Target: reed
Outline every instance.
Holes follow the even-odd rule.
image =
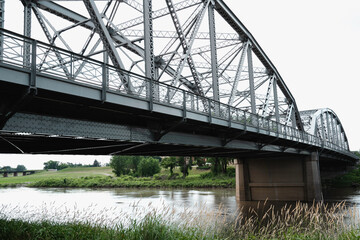
[[[196,211],[185,208],[176,208],[168,206],[164,203],[158,206],[154,206],[150,203],[145,208],[138,208],[139,202],[132,203],[130,212],[113,208],[95,210],[97,206],[91,206],[86,209],[70,209],[65,206],[48,206],[39,208],[35,207],[30,207],[4,205],[0,206],[0,239],[186,239],[330,239],[359,239],[360,235],[358,210],[353,206],[349,206],[344,202],[334,204],[316,203],[311,204],[298,202],[292,205],[285,205],[279,208],[266,201],[249,208],[241,207],[236,213],[232,213],[221,204],[217,210],[210,210],[206,208],[206,204],[199,204]]]

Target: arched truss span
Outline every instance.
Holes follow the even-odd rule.
[[[116,67],[192,92],[203,97],[210,98],[220,103],[209,106],[214,113],[221,112],[221,104],[229,105],[298,129],[303,130],[299,112],[294,98],[275,67],[252,35],[222,0],[105,0],[20,0],[24,6],[24,35],[47,42],[58,47],[111,64]],[[57,53],[50,61],[46,51],[42,61],[37,67],[39,71],[50,68],[55,69],[70,80],[82,75],[97,82],[96,70],[83,63],[75,62],[70,64]],[[128,93],[141,95],[149,94],[150,89],[129,76],[122,74],[109,76],[109,85],[114,89],[125,89]],[[155,99],[167,95],[168,101],[177,101],[178,94],[174,91],[161,93],[162,89],[153,89]],[[203,100],[204,109],[208,108],[208,102]],[[25,47],[25,51],[30,52],[29,47]]]
[[[344,129],[339,119],[333,110],[326,108],[321,109],[317,109],[304,111],[299,112],[304,126],[304,130],[309,133],[318,137],[328,142],[332,143],[341,147],[345,149],[349,150],[349,146],[347,137]]]
[[[300,132],[304,130],[342,148],[349,149],[348,141],[343,128],[335,113],[329,109],[322,109],[299,112],[294,98],[274,65],[249,31],[222,0],[54,0],[19,0],[25,8],[14,10],[13,15],[24,14],[24,35],[60,48],[64,48],[71,54],[64,56],[50,48],[41,48],[37,52],[36,70],[40,72],[52,70],[59,76],[72,81],[84,79],[89,83],[136,96],[145,96],[155,102],[176,103],[189,102],[192,108],[218,116],[225,115],[231,116],[231,110],[236,108],[294,128]],[[22,44],[14,43],[18,45],[8,48],[0,46],[0,55],[6,55],[7,50],[12,54],[17,49],[25,67],[30,67],[31,46],[27,43]],[[117,69],[123,69],[136,74],[131,75],[123,71],[108,71],[104,75],[102,66],[91,64],[78,56],[95,59],[104,63],[113,65]],[[0,0],[0,27],[4,25],[3,13],[5,0]],[[146,81],[139,80],[136,75],[147,77]],[[180,94],[185,90],[193,94]]]

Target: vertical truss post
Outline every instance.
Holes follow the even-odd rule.
[[[106,51],[104,51],[103,55],[102,72],[102,86],[101,101],[104,103],[106,100],[106,93],[107,91],[109,78],[108,69],[106,65],[108,64],[108,55]]]
[[[325,139],[325,134],[324,127],[325,129],[324,122],[324,115],[322,112],[320,115],[321,124],[321,128],[322,132],[321,131],[322,137],[323,142],[324,142],[326,138]]]
[[[220,98],[219,97],[219,92],[218,71],[217,53],[216,42],[215,23],[214,8],[214,4],[210,3],[208,7],[209,28],[210,41],[211,61],[212,80],[213,98],[215,102],[219,102]],[[218,114],[220,109],[220,105],[219,104],[215,104],[215,112],[216,116]]]
[[[333,118],[334,125],[335,131],[335,142],[338,146],[339,145],[338,132],[338,126],[336,118]]]
[[[85,6],[89,14],[102,41],[105,48],[108,53],[111,60],[113,64],[118,71],[120,71],[119,76],[124,85],[125,89],[130,93],[134,93],[134,90],[129,78],[129,76],[122,73],[121,72],[124,68],[124,66],[122,62],[112,41],[110,34],[108,30],[104,24],[100,14],[98,10],[94,1],[95,0],[83,0]]]
[[[286,119],[285,126],[288,126],[289,122],[290,122],[292,113],[293,111],[294,106],[295,105],[291,104],[288,109]]]
[[[345,143],[344,145],[345,141],[344,136],[344,132],[341,131],[341,147],[344,148],[345,148]]]
[[[297,127],[296,120],[295,111],[292,111],[291,115],[292,127],[295,128]]]
[[[31,37],[31,12],[32,14],[31,7],[31,3],[27,1],[23,1],[24,9],[24,26],[23,33],[24,31],[24,36],[29,37]],[[24,43],[24,54],[23,65],[26,67],[30,67],[30,56],[31,56],[30,52],[30,48],[31,44],[26,41]]]
[[[5,18],[4,20],[5,14],[5,0],[0,0],[0,28],[4,28],[4,24]],[[4,38],[1,32],[0,35],[0,63],[3,59],[3,42]]]
[[[240,61],[237,70],[232,88],[230,97],[228,102],[229,103],[227,104],[232,106],[233,103],[236,95],[238,85],[241,75],[243,67],[245,56],[247,52],[247,50],[249,46],[249,41],[247,41],[244,45],[240,59]]]
[[[36,70],[37,65],[36,63],[37,53],[36,49],[37,47],[37,43],[34,39],[31,44],[32,51],[31,52],[31,67],[30,82],[29,84],[31,89],[36,89],[36,74],[37,68]]]
[[[332,131],[332,143],[335,143],[335,131],[334,127],[333,118],[334,117],[330,116],[330,123]]]
[[[153,48],[153,33],[152,10],[152,0],[143,0],[143,7],[144,31],[144,35],[145,65],[145,75],[150,81],[147,85],[147,95],[149,98],[150,106],[151,111],[152,107],[154,88],[153,82],[155,78],[155,68]]]
[[[253,114],[256,114],[256,108],[255,97],[254,80],[253,68],[252,53],[252,45],[250,44],[247,50],[248,64],[249,83],[250,94],[251,102],[251,110]]]
[[[330,128],[330,125],[329,114],[330,113],[326,112],[326,120],[327,128],[327,132],[328,136],[327,139],[330,143],[332,140],[332,132]]]
[[[268,110],[269,106],[271,92],[273,84],[275,80],[275,76],[273,76],[275,75],[271,76],[269,82],[266,95],[265,101],[263,105],[263,110],[262,115],[264,118]]]
[[[280,122],[279,109],[278,97],[277,90],[277,79],[274,75],[273,84],[273,93],[275,108],[275,116],[276,122]]]

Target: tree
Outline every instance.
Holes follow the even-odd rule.
[[[142,157],[140,161],[138,167],[138,172],[139,176],[147,177],[145,176],[152,176],[157,173],[159,173],[161,169],[160,168],[159,161],[156,159],[149,157]]]
[[[226,174],[227,172],[227,166],[231,160],[230,158],[220,157],[213,157],[215,158],[210,158],[208,159],[212,164],[211,170],[214,175],[217,175],[221,173]]]
[[[180,166],[180,170],[183,174],[183,178],[184,178],[189,175],[189,169],[191,170],[192,167],[191,166],[192,160],[186,157],[179,157],[178,160],[178,165]]]
[[[44,168],[45,170],[50,169],[58,169],[59,163],[60,162],[56,161],[50,160],[51,161],[44,162]]]
[[[25,166],[23,165],[17,165],[16,170],[17,171],[23,171],[27,170]]]
[[[175,156],[174,158],[173,156],[171,157],[167,157],[161,160],[161,166],[166,169],[169,168],[170,168],[170,174],[173,175],[173,170],[176,166],[178,162],[178,161]]]
[[[5,166],[1,169],[3,170],[6,171],[10,171],[13,169],[9,166]]]
[[[92,166],[95,167],[100,167],[101,166],[100,162],[99,162],[95,159]]]
[[[123,156],[115,155],[114,157],[113,155],[110,161],[110,167],[112,167],[114,172],[116,176],[125,175],[130,173],[133,166],[133,162],[131,157],[127,156]]]
[[[59,164],[56,169],[59,170],[61,170],[69,167],[68,164],[64,163],[59,163]]]

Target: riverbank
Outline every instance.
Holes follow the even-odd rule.
[[[358,166],[357,168],[345,174],[332,179],[326,180],[323,184],[324,186],[329,187],[349,187],[360,188],[360,167]]]
[[[153,177],[135,177],[126,175],[118,177],[115,177],[110,167],[96,167],[92,168],[86,167],[79,167],[77,168],[69,168],[54,172],[43,171],[32,175],[14,177],[0,178],[0,187],[14,187],[18,186],[41,187],[60,187],[83,188],[111,188],[115,187],[130,188],[137,188],[141,187],[150,188],[229,188],[235,188],[235,184],[234,171],[231,169],[229,175],[212,176],[209,170],[201,170],[193,169],[189,171],[189,175],[184,179],[181,177],[179,168],[174,169],[174,175],[171,177],[169,171],[164,169],[158,174]]]
[[[358,222],[358,218],[352,218],[354,210],[342,203],[331,206],[320,203],[311,205],[304,203],[298,203],[294,206],[287,205],[277,211],[272,205],[265,207],[266,203],[261,208],[249,209],[249,211],[234,213],[230,216],[221,211],[210,213],[203,213],[207,220],[198,217],[203,212],[188,212],[174,217],[171,209],[156,211],[151,211],[151,214],[147,214],[140,220],[130,220],[129,225],[114,221],[112,226],[105,226],[100,222],[88,220],[69,222],[60,222],[44,220],[31,221],[31,219],[12,219],[0,213],[0,239],[127,239],[181,239],[185,240],[190,239],[305,239],[359,239],[360,233]],[[88,217],[98,218],[90,213]]]

